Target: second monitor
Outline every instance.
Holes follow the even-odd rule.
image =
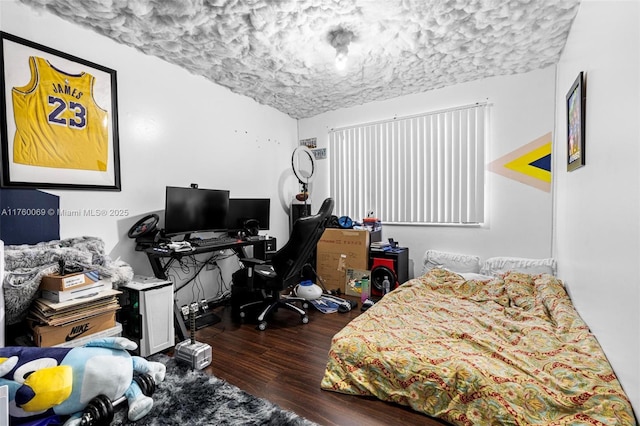
[[[227,215],[227,227],[230,231],[237,230],[237,231],[244,230],[251,234],[256,235],[259,230],[265,230],[269,229],[270,223],[270,199],[262,198],[229,198],[229,209]]]

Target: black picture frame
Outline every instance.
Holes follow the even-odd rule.
[[[580,72],[571,87],[566,96],[567,116],[567,171],[572,171],[585,165],[585,118],[586,96],[584,76],[583,72]]]
[[[11,188],[72,189],[121,191],[117,96],[117,76],[115,70],[4,32],[0,32],[0,85],[2,92],[0,99],[1,112],[0,187]]]

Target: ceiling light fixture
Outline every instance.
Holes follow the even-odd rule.
[[[336,48],[336,57],[335,62],[337,70],[344,70],[346,67],[348,56],[348,46],[355,38],[353,31],[340,27],[329,32],[327,38],[332,47]]]

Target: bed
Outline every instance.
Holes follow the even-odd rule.
[[[571,425],[576,424],[635,425],[636,421],[630,403],[597,341],[575,310],[560,280],[553,275],[555,264],[542,261],[523,269],[512,266],[524,263],[516,258],[502,258],[482,270],[470,268],[458,273],[425,261],[425,274],[403,284],[352,321],[333,337],[326,370],[321,383],[322,389],[356,395],[366,395],[408,406],[416,410],[456,425],[505,424],[512,425]]]

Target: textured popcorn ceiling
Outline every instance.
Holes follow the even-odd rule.
[[[522,73],[549,66],[557,62],[579,4],[579,0],[149,0],[20,0],[36,8],[44,8],[65,19],[88,27],[119,42],[165,60],[297,118],[305,118],[327,111],[429,90],[492,76]],[[348,62],[343,72],[335,68],[336,47],[341,48],[346,42],[348,50]]]

